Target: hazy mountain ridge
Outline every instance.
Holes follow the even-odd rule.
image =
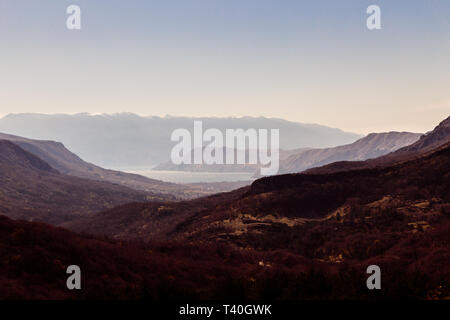
[[[143,117],[132,114],[100,115],[79,114],[75,115],[69,115],[57,114],[53,115],[31,114],[11,114],[0,119],[0,131],[7,133],[34,139],[51,140],[62,142],[70,150],[89,162],[106,167],[150,167],[169,160],[171,148],[175,143],[169,140],[174,129],[183,128],[193,131],[193,120],[203,120],[203,129],[216,128],[220,130],[241,128],[246,129],[251,128],[280,129],[280,148],[288,150],[304,147],[327,147],[351,143],[362,136],[345,132],[341,130],[318,125],[296,123],[280,119],[258,117],[225,118]]]
[[[398,154],[406,152],[415,152],[419,151],[422,152],[426,152],[438,147],[446,143],[450,142],[450,116],[438,124],[439,125],[431,131],[426,133],[425,135],[422,135],[420,139],[415,143],[399,150],[397,153]]]
[[[403,205],[411,201],[424,201],[435,196],[437,203],[450,203],[450,143],[437,149],[427,156],[400,164],[376,169],[355,170],[328,174],[290,174],[267,177],[257,180],[250,186],[228,193],[220,194],[200,199],[178,203],[166,202],[126,205],[103,212],[88,218],[65,225],[75,230],[98,233],[120,238],[155,239],[179,238],[206,237],[215,237],[228,234],[227,229],[246,225],[245,219],[260,231],[266,226],[279,223],[293,225],[312,219],[322,219],[342,207],[349,205],[353,207],[364,206],[386,197],[396,197]]]
[[[409,145],[417,141],[423,135],[418,133],[400,132],[388,132],[386,133],[372,133],[362,138],[351,144],[340,146],[334,148],[316,149],[305,150],[297,154],[291,155],[287,159],[280,162],[280,174],[287,173],[294,173],[303,171],[311,168],[320,166],[339,161],[362,161],[367,159],[376,158]]]
[[[80,216],[87,215],[121,204],[134,201],[143,201],[153,199],[167,199],[167,196],[159,195],[154,193],[139,191],[107,182],[96,181],[65,175],[52,168],[49,164],[10,141],[0,139],[0,214],[15,218],[42,221],[55,224],[70,220]]]
[[[258,179],[249,187],[192,201],[187,201],[180,203],[154,203],[127,205],[100,213],[91,217],[66,225],[78,231],[99,232],[113,237],[147,239],[171,237],[191,238],[195,234],[201,238],[203,233],[213,236],[226,232],[226,221],[235,220],[238,226],[242,224],[242,220],[255,220],[259,223],[299,223],[305,219],[322,219],[344,205],[362,206],[386,197],[400,197],[402,202],[423,199],[431,199],[432,195],[446,203],[450,202],[450,176],[450,141],[420,157],[420,151],[416,157],[398,164],[387,165],[380,167],[320,174],[304,173],[279,175]],[[427,135],[441,131],[441,125]],[[265,217],[270,217],[268,222],[258,221]],[[365,162],[346,162],[350,165]]]
[[[302,172],[301,171],[339,161],[362,161],[367,159],[379,157],[409,145],[417,141],[423,135],[419,133],[401,132],[388,132],[384,133],[372,133],[350,144],[329,148],[315,149],[317,148],[308,148],[289,150],[280,150],[280,168],[278,174]],[[153,169],[158,170],[188,171],[193,172],[253,172],[258,178],[260,165],[254,165],[246,164],[242,165],[236,164],[215,164],[211,165],[203,164],[183,164],[177,165],[169,161],[159,165]],[[248,149],[246,152],[246,159],[248,159]]]
[[[441,122],[431,131],[421,136],[419,140],[412,144],[383,156],[374,159],[370,159],[363,161],[356,161],[352,162],[344,161],[332,163],[321,167],[313,168],[306,171],[309,173],[330,173],[351,170],[357,170],[367,168],[374,168],[387,166],[417,158],[427,154],[440,147],[450,142],[450,117],[448,117]]]
[[[429,132],[428,137],[440,137],[433,140],[433,149],[418,149],[400,162],[376,167],[319,174],[304,173],[280,175],[259,179],[250,186],[229,192],[187,201],[141,201],[125,204],[67,222],[63,225],[73,230],[108,236],[117,240],[101,239],[33,223],[27,223],[0,218],[0,247],[0,268],[7,278],[0,276],[0,295],[14,298],[35,297],[36,293],[25,290],[31,284],[11,270],[10,257],[20,262],[20,275],[32,275],[34,286],[44,287],[48,297],[85,298],[85,291],[69,294],[59,288],[65,288],[63,278],[53,276],[65,270],[62,264],[72,263],[69,258],[75,253],[91,275],[84,280],[88,284],[90,297],[147,297],[164,299],[181,297],[216,298],[235,298],[238,291],[242,298],[264,299],[270,292],[270,297],[279,299],[346,298],[351,299],[388,298],[443,299],[450,297],[450,279],[448,269],[450,257],[448,232],[450,225],[450,142],[442,143],[447,137]],[[376,295],[365,286],[367,265],[378,264],[383,270],[383,290]],[[9,142],[6,156],[4,174],[26,152]],[[30,154],[31,158],[23,165],[46,175],[60,175]],[[30,239],[37,239],[41,254],[38,260],[30,249]],[[28,267],[31,261],[39,265],[40,270],[50,270],[44,277]],[[346,162],[358,166],[361,162]],[[302,290],[289,290],[294,286]],[[1,289],[12,287],[15,291]]]
[[[199,248],[213,248],[220,256],[213,265],[223,266],[229,261],[240,270],[231,282],[246,297],[261,297],[269,288],[273,290],[271,296],[287,299],[337,297],[354,299],[375,298],[365,285],[366,266],[376,264],[383,270],[383,290],[379,290],[378,298],[397,297],[423,299],[447,299],[450,295],[450,275],[448,268],[450,261],[450,246],[448,234],[450,226],[450,142],[419,158],[384,168],[357,170],[327,174],[290,174],[263,178],[242,189],[201,199],[182,202],[157,202],[127,204],[66,225],[72,229],[122,239],[133,239],[147,242],[176,240],[176,247],[189,245]],[[302,290],[283,290],[294,285]],[[215,257],[213,252],[201,256]],[[176,283],[184,281],[180,275]],[[317,294],[317,287],[324,288]]]
[[[73,176],[100,181],[105,181],[122,185],[133,189],[151,192],[159,194],[165,194],[170,197],[177,198],[192,198],[204,194],[204,192],[196,188],[178,184],[170,183],[148,178],[140,175],[105,169],[84,161],[79,157],[65,148],[62,143],[51,141],[34,140],[0,133],[0,139],[11,141],[25,150],[40,158],[61,173]]]

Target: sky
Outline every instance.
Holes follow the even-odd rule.
[[[109,113],[130,112],[142,115],[203,116],[257,116],[276,117],[298,122],[322,124],[357,133],[400,131],[427,132],[450,114],[450,1],[446,0],[328,0],[303,1],[297,0],[159,0],[70,0],[0,0],[0,116],[10,113],[34,112],[39,113]],[[67,30],[66,25],[66,9],[71,3],[80,6],[82,30]],[[373,3],[381,8],[381,30],[367,30],[367,7]]]

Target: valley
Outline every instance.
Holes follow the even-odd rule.
[[[356,1],[273,1],[180,0],[162,1],[104,1],[0,0],[0,299],[4,315],[23,316],[90,317],[133,319],[285,319],[353,317],[409,318],[422,312],[426,318],[441,318],[448,312],[450,299],[450,0]]]
[[[187,199],[135,189],[105,181],[88,179],[61,173],[49,164],[58,165],[49,151],[47,155],[48,163],[24,149],[8,140],[0,140],[0,180],[1,186],[0,213],[9,217],[0,217],[0,297],[11,299],[130,299],[175,300],[184,298],[206,300],[237,298],[246,300],[277,299],[285,300],[322,299],[448,299],[450,295],[450,246],[448,232],[450,225],[450,145],[447,119],[411,145],[379,158],[353,162],[339,162],[298,173],[265,177],[231,191],[232,183],[213,184],[214,190],[222,187],[224,192]],[[73,264],[81,265],[85,275],[83,287],[88,290],[70,291],[64,290],[64,267]],[[365,285],[365,271],[368,265],[379,265],[383,273],[383,291],[368,291]],[[192,188],[208,188],[200,184],[185,187]],[[32,289],[28,279],[34,279]]]

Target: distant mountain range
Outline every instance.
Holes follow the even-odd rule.
[[[359,161],[379,157],[409,145],[417,141],[423,135],[418,133],[402,132],[388,132],[386,133],[372,133],[350,144],[329,148],[308,148],[289,150],[280,150],[280,168],[278,174],[289,173],[297,173],[315,167],[321,166],[338,161]],[[259,165],[217,164],[210,165],[204,164],[183,164],[177,165],[169,161],[155,167],[154,170],[188,171],[195,172],[203,171],[206,172],[254,172],[256,177],[259,176]]]
[[[292,225],[304,222],[308,219],[322,219],[347,206],[357,208],[387,197],[396,198],[400,205],[409,201],[419,201],[430,199],[432,193],[438,203],[450,203],[450,132],[443,128],[448,123],[448,119],[418,141],[408,157],[403,157],[401,163],[387,162],[372,168],[362,167],[358,164],[377,160],[345,162],[349,166],[356,164],[355,168],[339,172],[285,174],[258,179],[249,186],[231,192],[194,200],[176,203],[170,202],[159,202],[125,205],[65,225],[77,231],[102,234],[117,238],[130,238],[143,240],[180,238],[185,239],[192,239],[195,235],[203,239],[211,237],[217,238],[229,233],[236,234],[239,242],[241,232],[239,228],[247,229],[246,225],[250,223],[255,226],[255,232],[261,233],[265,225],[283,224]],[[392,153],[403,153],[403,150]]]
[[[308,299],[450,299],[450,279],[448,269],[450,252],[450,117],[411,145],[377,158],[363,161],[341,161],[293,174],[285,174],[258,179],[252,184],[233,191],[190,200],[177,201],[143,192],[107,182],[74,177],[59,172],[48,163],[19,146],[20,138],[15,142],[0,139],[0,215],[58,224],[72,231],[33,222],[15,221],[0,216],[0,298],[11,299],[138,299],[148,298],[156,300],[207,299],[303,300]],[[65,164],[65,152],[50,143],[41,145],[30,143],[24,146],[40,154],[62,170],[71,166],[73,158]],[[75,260],[84,269],[83,286],[89,290],[65,290],[64,269]],[[377,264],[382,270],[382,290],[366,290],[367,266]],[[374,136],[360,145],[365,156],[376,151],[366,144],[384,145]],[[97,174],[103,170],[92,168]],[[82,171],[79,162],[75,167]],[[53,145],[59,152],[51,151]]]
[[[297,123],[279,119],[259,117],[225,118],[151,117],[143,117],[133,114],[99,115],[81,114],[73,115],[11,114],[0,119],[0,132],[36,139],[57,141],[62,143],[70,150],[86,161],[105,167],[151,167],[169,160],[171,148],[176,144],[170,140],[171,134],[176,128],[184,128],[192,131],[194,119],[203,121],[204,130],[211,128],[216,128],[220,130],[241,128],[246,129],[251,128],[280,129],[280,148],[286,150],[307,147],[331,147],[351,143],[362,136],[356,134],[345,132],[341,130],[318,125]]]
[[[347,167],[356,164],[354,169],[328,173],[302,173],[271,176],[256,180],[252,185],[231,192],[183,202],[159,201],[127,204],[63,225],[70,229],[122,240],[132,240],[138,243],[165,244],[162,252],[170,252],[170,257],[179,256],[179,269],[192,268],[188,276],[179,272],[170,279],[184,289],[182,294],[195,295],[192,288],[204,287],[204,274],[213,279],[223,279],[208,268],[212,266],[225,267],[226,274],[234,274],[226,287],[203,289],[202,297],[221,293],[220,297],[233,298],[239,291],[240,297],[267,298],[268,292],[273,299],[402,299],[449,299],[450,293],[448,265],[450,254],[450,143],[442,124],[433,131],[422,137],[400,162],[386,162],[370,168],[358,168],[359,162],[346,162]],[[367,290],[365,277],[367,266],[376,264],[382,271],[383,290]],[[194,273],[200,275],[197,286],[186,285]],[[160,279],[175,272],[159,267]],[[160,258],[161,251],[155,248],[148,251]],[[185,260],[185,252],[192,256],[191,260]],[[215,261],[198,260],[206,257]]]

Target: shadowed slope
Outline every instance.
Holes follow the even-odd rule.
[[[10,217],[44,221],[51,223],[58,223],[72,219],[78,216],[88,215],[103,209],[127,202],[151,199],[151,194],[133,190],[128,188],[110,183],[83,179],[62,174],[40,159],[11,142],[4,140],[0,140],[0,213]]]
[[[281,223],[290,225],[304,222],[309,219],[322,219],[345,206],[363,206],[387,196],[398,197],[403,201],[419,201],[434,198],[443,203],[450,203],[450,143],[425,157],[389,167],[341,172],[329,174],[292,174],[268,177],[257,180],[252,185],[232,192],[179,203],[169,202],[126,205],[103,212],[82,220],[67,224],[67,227],[80,231],[103,234],[120,238],[156,239],[189,238],[204,239],[221,237],[243,224],[250,223],[260,228],[265,224]]]
[[[167,198],[190,198],[204,194],[197,188],[181,185],[148,178],[140,175],[105,169],[84,161],[76,155],[65,148],[62,143],[52,141],[34,140],[0,133],[0,139],[8,140],[18,145],[25,150],[33,154],[46,162],[61,173],[82,178],[100,181],[105,181],[122,185],[133,189],[151,192],[161,194],[165,194]]]

